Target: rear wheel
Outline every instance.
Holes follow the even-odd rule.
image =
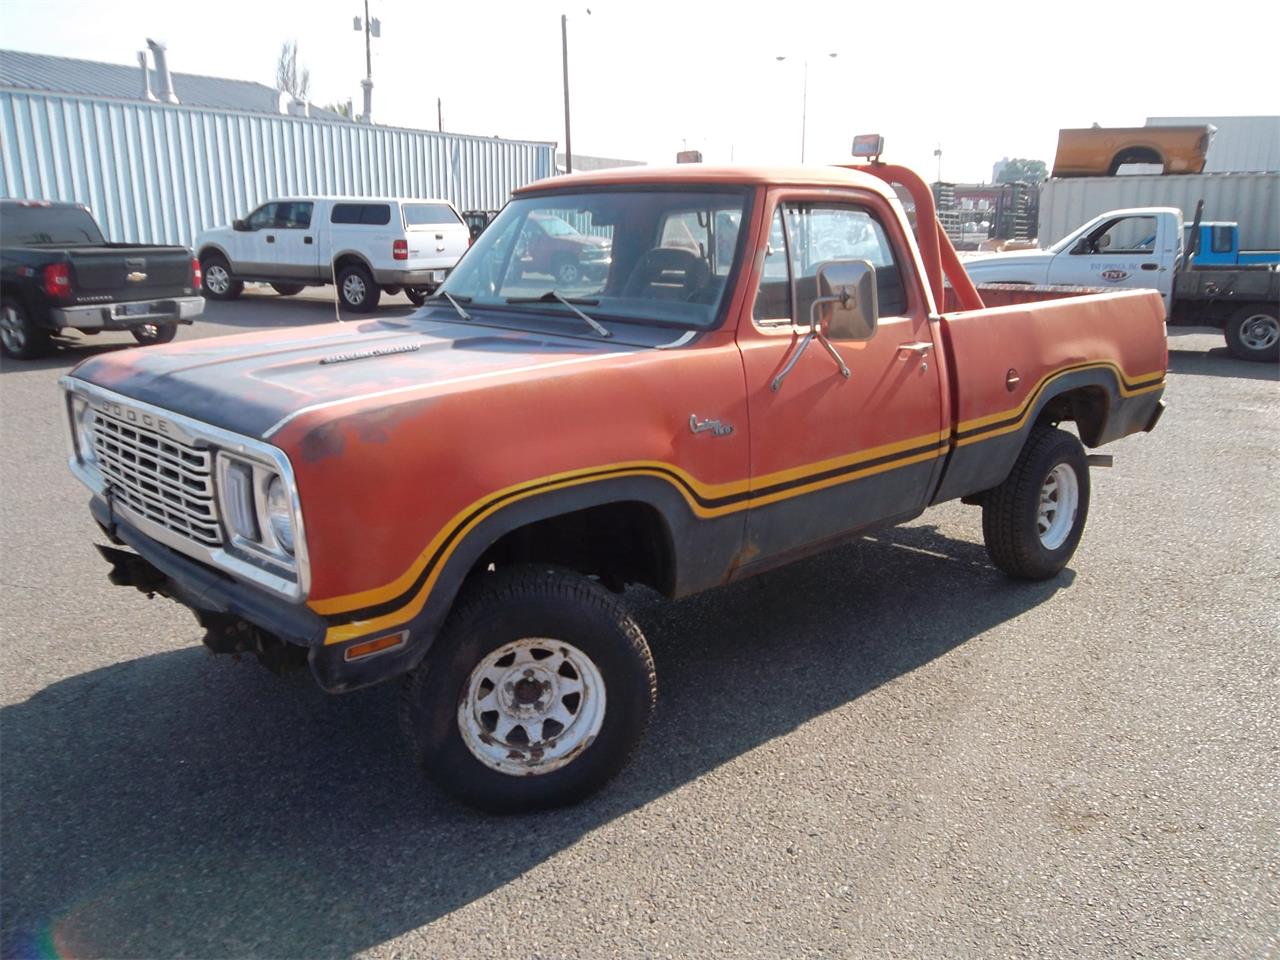
[[[338,270],[337,281],[340,298],[345,305],[356,312],[369,312],[377,308],[382,291],[374,283],[371,273],[363,265],[349,264]]]
[[[427,660],[405,679],[401,699],[400,721],[418,763],[438,787],[465,803],[492,812],[513,813],[574,803],[594,793],[618,773],[645,733],[656,695],[654,665],[642,632],[616,598],[596,583],[571,572],[527,567],[481,576],[456,608]]]
[[[1224,330],[1225,339],[1230,352],[1238,358],[1254,361],[1274,361],[1280,357],[1280,309],[1272,305],[1254,304],[1241,306],[1228,321]]]
[[[135,340],[142,345],[153,345],[167,343],[173,340],[176,335],[176,324],[147,324],[133,328],[131,332]]]
[[[0,350],[5,356],[21,360],[34,359],[47,353],[51,347],[49,330],[38,326],[33,322],[30,313],[22,302],[15,298],[5,297],[0,303]]]
[[[988,554],[995,565],[1013,578],[1044,581],[1064,569],[1079,544],[1087,517],[1090,493],[1090,481],[1084,448],[1076,437],[1057,428],[1041,427],[1034,429],[1007,479],[983,498],[983,535]]]
[[[243,291],[244,286],[243,282],[235,279],[227,261],[221,254],[209,253],[201,260],[202,284],[205,296],[217,300],[231,300],[239,297]]]
[[[283,283],[271,283],[272,288],[281,296],[292,296],[297,294],[303,290],[305,285],[301,284]]]

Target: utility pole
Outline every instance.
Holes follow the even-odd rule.
[[[438,124],[438,131],[443,133],[442,108],[442,98],[438,97],[437,100]]]
[[[569,82],[567,45],[567,15],[562,14],[561,20],[562,34],[562,47],[565,129],[565,141],[566,145],[565,156],[566,173],[572,173],[572,155],[571,142]]]

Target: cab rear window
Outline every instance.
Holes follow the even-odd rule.
[[[386,225],[390,223],[390,208],[389,204],[365,203],[340,203],[334,205],[331,215],[331,223],[337,224]]]
[[[461,219],[449,204],[429,203],[402,204],[404,221],[406,226],[417,226],[462,223]]]

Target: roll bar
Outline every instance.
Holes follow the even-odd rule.
[[[891,185],[900,184],[909,192],[915,205],[916,217],[916,235],[928,281],[939,313],[945,309],[945,286],[949,282],[961,310],[978,310],[985,306],[977,290],[960,261],[954,247],[937,219],[935,202],[931,189],[915,171],[903,166],[883,163],[873,160],[865,164],[841,164],[840,166],[875,176]],[[933,223],[934,229],[930,230],[924,225]]]

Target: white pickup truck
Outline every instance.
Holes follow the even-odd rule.
[[[1280,273],[1271,265],[1210,266],[1187,262],[1194,251],[1185,250],[1183,212],[1170,206],[1112,210],[1098,216],[1046,249],[993,254],[964,260],[965,269],[976,285],[1009,284],[1066,286],[1096,288],[1136,288],[1157,290],[1163,297],[1169,324],[1207,324],[1221,327],[1231,353],[1244,359],[1274,362],[1280,354]]]
[[[219,300],[238,298],[245,282],[269,282],[280,295],[291,296],[307,286],[335,283],[344,305],[361,313],[376,308],[382,292],[393,294],[403,291],[418,306],[443,280],[470,243],[470,231],[448,200],[333,197],[297,197],[270,199],[241,220],[202,232],[194,245],[203,271],[203,290],[207,297]]]

